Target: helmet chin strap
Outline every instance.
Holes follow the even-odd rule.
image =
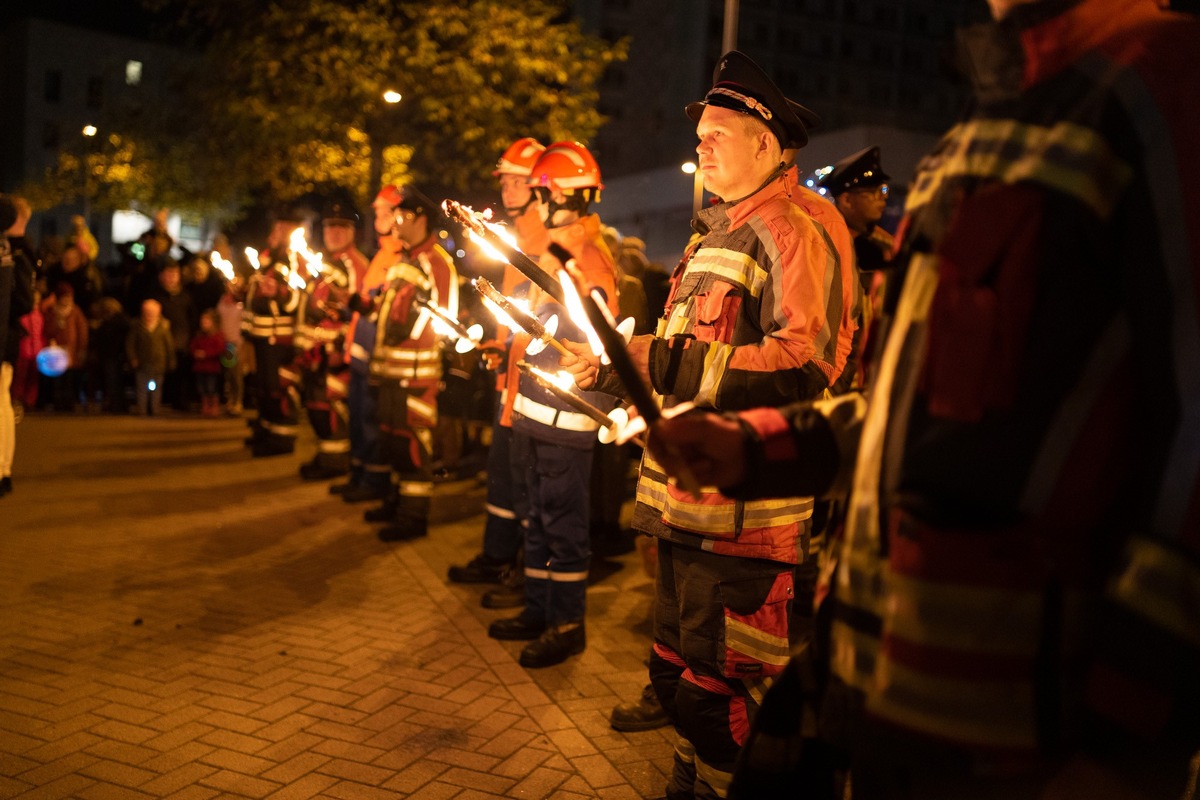
[[[544,226],[549,229],[565,227],[577,220],[573,219],[560,225],[554,225],[554,218],[559,211],[566,211],[576,213],[579,217],[586,214],[589,203],[578,195],[566,195],[566,202],[560,203],[556,202],[550,194],[546,191],[544,203],[547,209]]]

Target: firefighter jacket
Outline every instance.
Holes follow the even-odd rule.
[[[512,408],[512,429],[537,439],[581,450],[590,450],[596,441],[599,422],[539,385],[532,377],[522,374],[517,379],[516,369],[510,371],[510,379],[518,386]],[[550,239],[568,249],[584,277],[587,290],[598,289],[604,294],[609,311],[615,315],[617,296],[614,260],[600,234],[600,223],[598,215],[588,215],[569,225],[549,231]],[[579,342],[586,340],[581,330],[570,318],[565,308],[536,288],[531,290],[535,305],[533,312],[544,325],[555,314],[558,318],[556,338]],[[515,361],[522,359],[551,374],[559,371],[559,352],[550,346],[533,356],[525,349],[530,337],[522,333],[514,347]],[[614,399],[599,392],[578,392],[588,402],[606,412],[612,408]],[[553,255],[546,253],[539,260],[539,266],[549,274],[556,274],[561,265]]]
[[[962,42],[979,101],[971,116],[951,129],[919,167],[908,198],[892,291],[883,306],[886,334],[868,372],[868,395],[744,415],[758,432],[757,459],[739,497],[779,491],[851,492],[846,534],[836,572],[832,654],[834,674],[863,694],[868,714],[895,729],[959,746],[980,770],[1038,762],[1038,756],[1078,748],[1085,732],[1116,752],[1167,753],[1181,774],[1200,743],[1196,681],[1200,668],[1200,386],[1195,379],[1200,347],[1200,117],[1195,111],[1200,21],[1161,11],[1153,0],[1085,0],[1020,6],[1000,23],[971,30]]]
[[[843,371],[850,355],[861,293],[853,265],[844,263],[834,238],[818,218],[805,211],[802,203],[814,202],[798,187],[794,166],[770,180],[760,191],[735,204],[722,204],[700,211],[697,222],[709,231],[686,255],[674,272],[667,310],[650,350],[649,371],[653,385],[668,407],[684,400],[726,411],[764,404],[778,404],[820,396]],[[708,487],[698,499],[669,482],[659,464],[646,453],[639,478],[633,524],[638,529],[669,540],[723,554],[797,563],[805,558],[813,505],[811,496],[746,502],[735,501]],[[829,216],[828,223],[839,236],[846,226]]]
[[[388,270],[378,310],[376,324],[377,330],[369,366],[371,380],[396,382],[403,388],[436,388],[442,379],[441,340],[430,317],[414,302],[418,295],[444,310],[451,318],[457,318],[459,282],[456,269],[450,257],[431,234],[424,242],[410,248],[404,256],[405,260],[395,264]]]
[[[403,260],[404,243],[394,235],[379,236],[379,249],[372,258],[358,288],[356,307],[351,316],[347,337],[351,343],[349,350],[349,361],[352,371],[360,375],[368,375],[369,364],[377,333],[377,308],[389,268]]]
[[[245,299],[243,303],[242,332],[248,337],[265,341],[270,344],[291,344],[295,331],[295,315],[301,299],[301,291],[289,284],[290,268],[285,261],[274,259],[271,264],[257,269],[248,280]]]
[[[353,247],[340,254],[327,258],[321,275],[309,282],[298,306],[295,342],[298,366],[304,371],[324,373],[325,395],[330,398],[343,399],[348,395],[344,372],[347,364],[348,352],[346,337],[349,326],[348,300],[355,295],[368,265],[367,258]]]

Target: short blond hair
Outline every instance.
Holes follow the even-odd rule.
[[[739,114],[743,130],[749,137],[756,137],[764,133],[769,134],[768,144],[772,149],[771,160],[774,164],[782,161],[783,148],[777,135],[759,118],[746,114]]]

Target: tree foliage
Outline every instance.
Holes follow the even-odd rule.
[[[384,156],[384,177],[399,183],[414,180],[439,189],[471,191],[488,184],[496,157],[517,137],[534,136],[546,142],[565,139],[589,140],[604,121],[596,109],[598,81],[609,63],[625,57],[626,46],[583,34],[558,1],[532,0],[513,5],[505,0],[450,0],[436,4],[382,0],[277,0],[263,6],[226,0],[151,0],[163,15],[172,16],[202,44],[202,58],[180,80],[177,106],[125,113],[102,153],[113,160],[97,175],[95,201],[115,202],[134,196],[149,205],[212,209],[242,205],[255,200],[285,201],[337,187],[364,205],[379,187],[370,186],[372,157]],[[66,153],[54,179],[66,181],[79,174],[77,155]],[[391,106],[381,99],[388,88],[403,93],[402,102]],[[119,164],[128,168],[120,192],[112,179]]]

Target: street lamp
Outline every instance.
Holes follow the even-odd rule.
[[[91,144],[98,131],[95,125],[85,124],[81,132],[87,142],[80,157],[81,179],[81,198],[82,214],[85,220],[85,224],[89,224],[90,208],[89,209],[90,192],[88,172],[89,168],[87,160],[88,154],[91,148]]]
[[[688,161],[681,165],[681,169],[684,173],[693,175],[693,214],[697,213],[701,210],[703,198],[703,180],[701,175],[695,162]]]
[[[402,93],[389,88],[382,93],[382,99],[387,105],[382,109],[376,111],[368,121],[368,136],[370,151],[370,164],[368,193],[377,192],[382,185],[383,169],[383,152],[386,146],[387,137],[384,132],[385,119],[402,99]]]

